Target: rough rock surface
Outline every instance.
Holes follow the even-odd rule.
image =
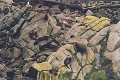
[[[119,62],[120,58],[120,44],[119,46],[120,39],[119,34],[120,22],[116,23],[119,19],[115,16],[112,18],[109,17],[115,15],[120,16],[119,15],[119,9],[115,13],[116,8],[107,10],[103,8],[99,8],[94,10],[90,9],[93,13],[88,14],[89,12],[86,13],[86,10],[79,8],[76,9],[72,4],[81,4],[81,2],[72,0],[68,1],[63,1],[65,6],[61,6],[62,4],[55,3],[44,1],[39,1],[35,0],[33,4],[31,1],[26,5],[26,1],[22,0],[14,0],[19,2],[17,3],[6,3],[5,1],[9,2],[8,0],[4,0],[0,2],[0,75],[1,79],[9,78],[11,80],[33,80],[40,79],[44,77],[47,80],[53,78],[59,79],[61,75],[67,74],[68,80],[76,79],[87,80],[97,80],[101,79],[106,80],[119,80],[119,76],[118,76],[113,72],[119,73],[120,69]],[[86,9],[88,7],[86,3],[82,3],[86,5]],[[101,11],[101,15],[100,13],[98,17],[97,14]],[[105,15],[102,14],[105,10]],[[109,15],[105,16],[106,12]],[[67,78],[64,75],[63,78]],[[113,66],[113,71],[112,69]]]

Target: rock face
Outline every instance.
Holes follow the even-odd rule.
[[[66,71],[70,71],[67,73],[73,72],[72,75],[72,79],[76,79],[74,78],[77,77],[78,73],[80,76],[78,78],[78,79],[82,79],[86,74],[87,73],[89,73],[91,71],[92,65],[87,65],[90,64],[93,62],[94,58],[94,54],[92,50],[90,50],[92,49],[88,47],[87,48],[87,44],[85,42],[85,40],[81,39],[83,40],[78,39],[80,41],[76,41],[78,40],[76,39],[72,39],[68,41],[71,43],[77,44],[75,45],[67,44],[58,49],[55,53],[53,53],[48,57],[47,62],[48,62],[54,67],[52,68],[61,71],[59,72],[65,73],[65,71],[68,72]],[[69,66],[69,64],[71,68],[70,69],[72,70],[69,70],[69,68],[64,68],[67,70],[62,70],[61,69],[61,68]],[[64,62],[68,59],[70,62],[68,63]],[[86,45],[86,46],[85,48],[84,48],[80,46],[85,46]],[[83,67],[84,66],[83,70],[81,67]],[[79,49],[79,51],[76,50]],[[80,77],[81,75],[83,77]],[[89,66],[89,70],[88,68]]]
[[[94,35],[89,41],[90,45],[94,46],[95,45],[96,45],[108,34],[109,28],[110,27],[106,27],[104,28]]]
[[[120,71],[119,67],[118,63],[119,65],[120,55],[120,50],[119,46],[120,48],[119,43],[120,39],[119,35],[119,31],[120,25],[119,27],[120,23],[119,21],[116,26],[112,26],[111,28],[112,28],[110,33],[109,36],[107,44],[107,49],[104,54],[108,59],[112,60],[113,66],[114,71],[116,72]]]
[[[87,80],[91,79],[92,80],[97,80],[101,79],[106,80],[118,80],[115,78],[111,78],[108,74],[114,76],[112,70],[111,72],[111,67],[113,67],[115,73],[120,71],[119,60],[120,62],[120,36],[119,32],[120,28],[120,21],[117,25],[115,24],[110,25],[110,19],[103,16],[98,17],[92,16],[91,10],[86,13],[87,16],[80,14],[81,13],[86,14],[80,11],[80,12],[75,9],[75,12],[71,9],[65,8],[61,6],[51,4],[47,4],[43,2],[33,6],[27,5],[23,2],[23,3],[11,5],[4,3],[0,4],[0,77],[13,78],[10,80],[32,80],[37,78],[39,80],[45,78],[45,80],[56,78],[55,80],[61,79],[61,75],[67,75],[70,80],[84,80],[84,78]],[[69,4],[73,3],[75,2],[69,1],[62,1]],[[7,4],[7,8],[2,5]],[[62,80],[66,78],[66,76],[63,76]],[[109,13],[113,13],[110,11],[109,9]],[[77,19],[76,16],[80,16]],[[84,77],[88,77],[87,79]],[[14,8],[11,7],[14,6]]]

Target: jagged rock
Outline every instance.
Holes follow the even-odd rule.
[[[32,80],[32,79],[28,77],[24,77],[20,75],[15,75],[14,77],[13,75],[13,80]]]
[[[31,57],[36,53],[32,50],[27,48],[27,47],[24,47],[23,51],[22,49],[22,57],[25,58],[29,58]]]
[[[0,78],[0,80],[6,80],[8,79],[2,78]]]
[[[86,15],[88,16],[93,15],[93,12],[91,10],[87,10]]]
[[[110,32],[109,37],[107,43],[107,49],[111,51],[114,51],[118,44],[119,44],[120,38],[118,33],[116,32]]]
[[[120,71],[120,67],[119,63],[120,65],[120,60],[119,60],[115,62],[114,62],[112,66],[114,71],[115,72],[119,72]]]
[[[31,67],[34,62],[35,61],[32,61],[25,63],[23,67],[22,72],[28,73],[29,75],[28,71],[29,72],[30,67]],[[31,74],[32,73],[30,73],[30,74]]]
[[[78,34],[76,31],[77,31],[80,24],[81,23],[77,23],[73,25],[69,31],[65,34],[65,38],[68,39],[74,34],[75,34],[75,32]]]
[[[96,68],[97,70],[100,65],[99,62],[100,64],[100,54],[98,53],[93,54],[95,55],[96,63],[95,69]]]
[[[111,26],[110,30],[111,29],[110,35],[109,33],[109,37],[107,43],[107,49],[111,51],[112,51],[117,48],[119,47],[119,43],[120,39],[119,31],[120,25],[119,27],[120,23],[119,21],[116,26]]]
[[[92,65],[86,65],[80,72],[77,79],[80,80],[78,79],[84,80],[84,76],[91,71],[92,67]]]
[[[111,62],[114,63],[119,60],[120,60],[120,48],[119,48],[115,50],[111,52],[111,51],[106,50],[104,54],[105,57],[113,61]]]
[[[12,4],[13,2],[13,0],[0,0],[9,4]]]
[[[94,46],[95,45],[99,43],[99,41],[101,41],[107,34],[109,30],[109,27],[106,27],[104,28],[95,34],[89,41],[90,45]]]
[[[0,31],[5,30],[7,30],[11,28],[12,26],[13,28],[13,25],[17,24],[17,23],[19,20],[23,15],[26,10],[30,8],[30,5],[27,5],[23,7],[18,11],[14,13],[15,14],[10,17],[6,19],[1,22],[0,23]]]
[[[5,68],[4,64],[0,64],[0,72],[4,71],[5,69]]]
[[[71,73],[69,72],[72,72],[72,79],[76,79],[75,78],[77,75],[82,66],[85,66],[91,63],[92,63],[92,62],[94,59],[94,54],[92,50],[88,47],[87,46],[87,42],[88,44],[87,40],[83,39],[76,38],[72,38],[68,40],[69,41],[67,42],[72,44],[67,44],[61,47],[55,52],[50,55],[47,60],[47,62],[48,62],[52,65],[53,69],[61,71],[63,71],[63,73],[67,72]],[[66,65],[65,61],[67,58],[71,58],[71,60],[68,65],[67,63]],[[71,70],[65,66],[69,66],[70,64]],[[85,77],[86,72],[84,75]],[[70,45],[73,44],[75,45]],[[78,56],[79,54],[79,58]],[[84,56],[84,60],[83,58]],[[65,69],[67,70],[64,70]]]
[[[74,79],[75,79],[78,74],[78,73],[81,68],[81,66],[79,66],[78,62],[75,60],[73,60],[70,65],[73,72],[71,78]]]
[[[88,47],[87,47],[85,52],[83,53],[78,52],[77,55],[78,58],[81,63],[81,66],[85,66],[84,65],[92,63],[93,60],[95,59],[93,51]]]
[[[91,37],[95,34],[96,34],[96,31],[90,30],[87,31],[79,37],[82,37],[80,38],[87,39]]]
[[[87,17],[79,18],[77,20],[78,22],[87,24],[89,24],[85,26],[81,29],[84,29],[84,32],[87,30],[91,29],[95,31],[98,31],[107,26],[110,25],[110,19],[103,17],[99,19],[98,17],[92,16],[85,16]]]
[[[37,63],[39,63],[44,62],[47,58],[47,56],[43,55],[41,56],[37,59]]]
[[[50,8],[49,9],[49,13],[53,14],[57,14],[61,12],[61,10],[60,10],[58,5],[57,5],[55,6],[54,6]]]
[[[40,63],[33,63],[32,67],[39,71],[48,71],[52,70],[52,66],[47,62],[44,62]]]
[[[6,50],[2,52],[0,53],[2,54],[0,54],[2,58],[18,58],[20,54],[20,49],[15,47],[11,48],[9,48]]]

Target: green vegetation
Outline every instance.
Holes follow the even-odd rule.
[[[90,80],[88,79],[97,80],[106,80],[106,71],[104,70],[100,70],[102,71],[88,73],[85,77],[85,79]]]

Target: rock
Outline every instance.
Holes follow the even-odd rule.
[[[114,71],[115,72],[119,72],[120,71],[120,67],[119,63],[120,65],[120,60],[119,60],[115,62],[114,62],[112,66]]]
[[[17,67],[20,66],[18,67],[23,66],[19,64],[22,64],[22,60],[20,59],[17,60],[17,58],[13,63],[9,64],[8,67],[13,68]]]
[[[100,54],[98,53],[93,54],[95,55],[96,62],[95,60],[96,64],[95,68],[98,69],[100,65],[99,62],[100,64]]]
[[[106,50],[104,54],[105,57],[113,61],[111,62],[114,63],[119,60],[120,60],[120,48],[117,49],[112,52],[107,50]]]
[[[29,58],[31,57],[36,53],[32,50],[27,48],[27,47],[24,47],[23,51],[22,49],[22,57],[25,58]]]
[[[24,77],[20,75],[15,75],[13,78],[13,80],[32,80],[32,79],[28,77]]]
[[[70,68],[64,67],[60,67],[58,71],[58,74],[63,73],[63,74],[67,73],[71,73],[72,72]]]
[[[25,58],[24,61],[30,62],[31,61],[35,59],[33,58]]]
[[[43,55],[41,56],[37,59],[37,63],[39,63],[44,62],[47,58],[47,56]]]
[[[80,80],[78,79],[83,80],[84,80],[84,76],[91,71],[92,67],[92,65],[86,65],[80,72],[78,75],[78,78],[76,79]]]
[[[79,18],[78,17],[77,21],[82,23],[89,24],[85,26],[81,29],[84,29],[84,32],[87,30],[91,29],[95,31],[98,31],[107,26],[110,25],[110,19],[103,17],[99,19],[98,17],[92,16],[85,16],[87,17]]]
[[[29,69],[31,69],[32,63],[33,65],[34,61],[29,61],[31,62],[28,62],[23,65],[22,72],[29,73]],[[30,72],[30,74],[31,74],[31,73]]]
[[[12,4],[13,2],[13,0],[0,0],[9,4]]]
[[[0,80],[6,80],[8,79],[2,78],[0,78]]]
[[[1,22],[0,23],[0,31],[8,29],[6,30],[9,30],[12,26],[13,28],[13,25],[17,24],[18,21],[16,21],[20,19],[27,9],[28,10],[30,7],[30,5],[25,5],[27,6],[22,7],[20,10],[15,13],[13,13],[15,14],[10,17],[6,18],[6,20]],[[4,24],[5,21],[6,24]],[[14,19],[18,19],[16,20]]]
[[[116,48],[119,43],[120,39],[119,34],[116,32],[110,32],[109,37],[107,43],[107,49],[111,51],[112,51]]]
[[[94,46],[95,45],[99,43],[99,41],[101,41],[107,34],[109,30],[109,27],[106,27],[104,28],[94,35],[89,41],[90,45]]]
[[[11,48],[8,48],[7,50],[0,54],[2,58],[18,58],[20,54],[20,49],[15,47]]]
[[[92,48],[87,47],[88,42],[86,41],[88,40],[77,38],[70,38],[68,41],[69,44],[67,44],[61,47],[55,52],[53,53],[48,57],[47,62],[49,62],[52,66],[54,70],[58,70],[59,68],[59,71],[63,71],[63,73],[67,72],[72,74],[72,79],[76,79],[75,78],[79,72],[80,68],[85,66],[91,64],[94,59],[94,54],[92,50],[90,49]],[[66,65],[65,61],[67,58],[71,58],[71,62],[70,60],[69,63]],[[72,68],[67,68],[67,67],[71,67]],[[75,44],[73,45],[70,44]],[[67,70],[64,70],[65,69]]]
[[[36,78],[38,73],[38,70],[34,69],[36,68],[30,67],[27,73],[28,76],[34,78]]]
[[[4,71],[5,69],[4,63],[3,65],[1,64],[0,64],[0,72]]]
[[[22,71],[20,70],[15,70],[14,73],[16,75],[18,75],[22,74]]]
[[[3,78],[9,77],[8,74],[8,72],[11,72],[13,70],[9,68],[3,64],[1,65],[0,63],[0,68],[1,68],[0,72],[0,76]]]
[[[91,10],[87,10],[86,15],[89,16],[93,15],[93,12]]]
[[[85,52],[83,53],[79,52],[77,53],[77,57],[81,63],[81,66],[85,66],[87,64],[93,63],[91,62],[95,59],[94,54],[94,52],[88,47],[87,47]]]
[[[74,34],[75,34],[76,30],[77,31],[80,24],[81,23],[77,23],[73,25],[69,31],[65,34],[65,38],[68,39]]]
[[[119,30],[120,26],[119,27],[120,23],[119,21],[116,26],[111,25],[113,26],[110,27],[111,33],[110,31],[109,37],[107,43],[107,49],[111,51],[112,51],[120,46],[119,44],[120,38]]]
[[[48,71],[52,69],[52,66],[47,62],[44,62],[40,63],[33,63],[32,67],[39,71]]]
[[[81,68],[81,66],[79,66],[78,62],[75,60],[73,60],[70,65],[73,72],[71,78],[74,79],[75,79],[78,74],[78,73]]]
[[[87,31],[79,37],[82,37],[80,38],[87,39],[91,37],[95,34],[96,34],[96,31],[90,30]]]
[[[57,14],[61,12],[58,6],[56,6],[58,5],[54,6],[50,8],[49,9],[49,13],[53,14]]]

